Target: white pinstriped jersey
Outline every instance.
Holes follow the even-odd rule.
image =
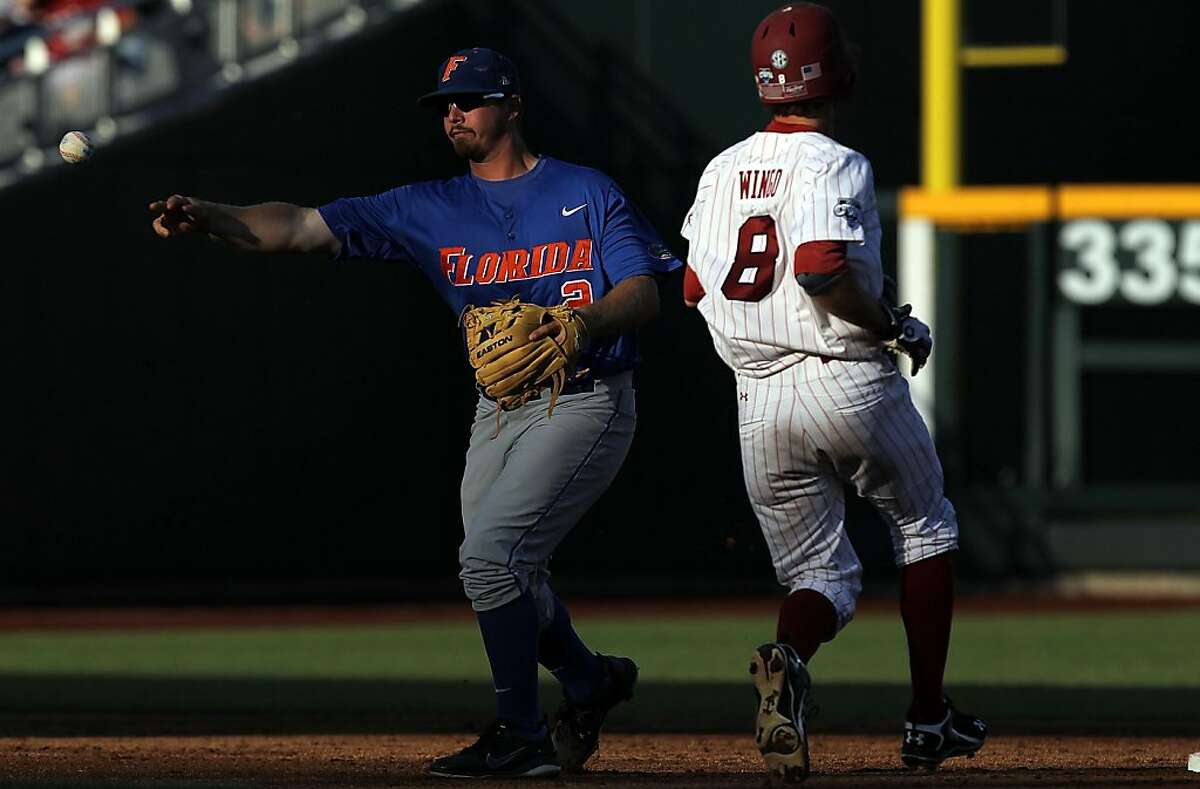
[[[880,228],[870,164],[864,156],[815,131],[784,132],[758,132],[713,158],[701,177],[695,200],[680,232],[690,243],[688,262],[706,292],[698,307],[709,326],[718,355],[732,368],[753,378],[772,375],[811,355],[851,360],[875,359],[881,353],[878,337],[817,307],[793,275],[793,254],[799,245],[813,241],[847,241],[847,259],[855,276],[873,296],[881,296]]]
[[[844,486],[848,484],[875,506],[891,529],[896,564],[906,565],[956,548],[959,529],[953,507],[944,497],[942,472],[935,448],[893,360],[883,353],[880,338],[819,308],[794,276],[795,249],[808,242],[845,241],[850,272],[877,298],[881,296],[880,228],[870,166],[863,156],[814,131],[783,132],[778,122],[716,156],[706,169],[681,233],[691,242],[688,263],[704,292],[698,303],[719,355],[735,371],[742,464],[748,496],[766,539],[779,582],[792,592],[810,588],[832,602],[841,628],[854,615],[863,569],[846,532]],[[805,273],[821,274],[819,255],[805,260]]]

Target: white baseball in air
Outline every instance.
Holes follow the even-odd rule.
[[[68,163],[80,163],[86,161],[92,156],[94,149],[92,143],[86,135],[79,131],[69,131],[61,140],[59,146],[60,156]]]

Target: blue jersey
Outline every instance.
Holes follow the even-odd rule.
[[[325,222],[341,243],[339,258],[363,257],[407,261],[422,270],[457,316],[469,305],[483,305],[517,296],[527,302],[550,306],[564,303],[575,308],[597,301],[623,280],[636,275],[655,275],[672,271],[681,265],[615,183],[601,172],[544,157],[527,174],[503,181],[486,181],[469,174],[448,180],[408,184],[374,196],[340,199],[318,208]],[[625,335],[598,343],[580,363],[600,377],[629,369],[638,361],[635,335]]]

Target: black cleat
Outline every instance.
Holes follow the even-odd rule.
[[[492,724],[484,731],[476,742],[455,754],[434,759],[429,769],[431,774],[443,777],[468,778],[504,777],[510,778],[556,776],[561,772],[553,743],[548,733],[538,739],[528,739],[517,734],[498,721]]]
[[[586,702],[573,702],[565,694],[559,709],[553,737],[562,769],[569,772],[581,771],[585,763],[597,750],[600,730],[609,711],[619,703],[631,699],[638,676],[638,666],[630,658],[598,655],[604,666],[605,676],[603,684],[594,697]]]
[[[754,653],[749,670],[753,678],[759,702],[756,724],[756,743],[767,765],[771,783],[792,783],[804,781],[808,776],[810,768],[805,715],[805,701],[812,682],[807,669],[791,647],[781,643],[769,643],[761,646]]]
[[[909,767],[934,769],[945,759],[957,756],[971,757],[983,746],[987,732],[986,724],[981,720],[968,714],[961,713],[946,699],[947,710],[945,719],[939,724],[917,724],[906,721],[900,759]]]

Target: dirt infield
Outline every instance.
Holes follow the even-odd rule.
[[[471,742],[470,736],[421,732],[461,730],[462,723],[420,728],[378,712],[281,713],[276,709],[255,714],[181,714],[164,711],[130,714],[126,709],[85,708],[68,702],[60,709],[39,711],[27,706],[0,711],[0,787],[198,789],[269,787],[347,789],[354,787],[447,787],[480,785],[431,777],[423,771],[431,758]],[[1200,774],[1186,771],[1188,753],[1200,751],[1200,737],[1153,737],[1144,735],[1196,733],[1168,715],[1159,726],[1123,725],[1119,736],[1086,736],[1077,732],[1108,731],[1074,722],[1067,729],[1036,729],[1007,720],[977,759],[953,761],[936,773],[906,771],[898,760],[899,734],[863,734],[880,729],[835,727],[827,719],[812,739],[814,772],[808,784],[851,787],[948,785],[987,786],[1200,786]],[[740,723],[726,727],[693,720],[694,730],[736,732],[732,734],[637,733],[628,726],[607,735],[589,774],[532,783],[537,786],[763,787],[766,778],[748,733],[738,734]],[[168,609],[0,609],[0,631],[187,628],[406,622],[470,617],[464,606],[401,605],[370,607],[223,607]],[[691,602],[597,603],[576,606],[586,615],[624,614],[661,615],[757,614],[772,608],[772,600]],[[1017,597],[968,600],[960,609],[997,612],[1177,607],[1179,601],[1047,601]],[[7,680],[35,698],[72,699],[80,689],[117,681],[105,677],[54,678],[14,676]],[[144,677],[108,690],[117,700],[155,691],[177,704],[219,687],[171,679],[163,688]],[[642,695],[667,715],[662,731],[682,730],[677,693],[650,685]],[[1163,699],[1126,690],[1103,696],[1104,708],[1162,709]],[[322,691],[320,683],[281,683],[242,687],[237,696],[256,690],[263,699]],[[1078,689],[1059,690],[1062,703],[1084,709],[1097,701]],[[877,704],[888,688],[855,688]],[[987,701],[987,693],[1017,693],[1021,690],[975,688],[976,697]],[[825,691],[847,703],[858,696],[832,686]],[[380,694],[412,693],[404,686],[381,686]],[[492,782],[488,786],[531,786],[531,782]],[[888,601],[867,606],[882,610],[895,605]],[[655,728],[642,719],[637,729]]]
[[[243,786],[338,789],[357,787],[434,787],[475,786],[479,783],[434,778],[423,773],[431,757],[470,742],[469,737],[424,735],[318,736],[290,736],[14,738],[0,739],[0,787],[188,787],[192,789]],[[1060,737],[996,737],[974,760],[954,760],[935,773],[907,771],[898,761],[898,738],[815,734],[811,741],[815,768],[808,784],[855,787],[941,785],[1024,786],[1157,785],[1200,786],[1200,774],[1186,771],[1187,754],[1200,744],[1183,738],[1143,739]],[[487,786],[583,786],[760,787],[765,783],[760,761],[747,735],[608,735],[588,774],[534,782],[487,782]]]

